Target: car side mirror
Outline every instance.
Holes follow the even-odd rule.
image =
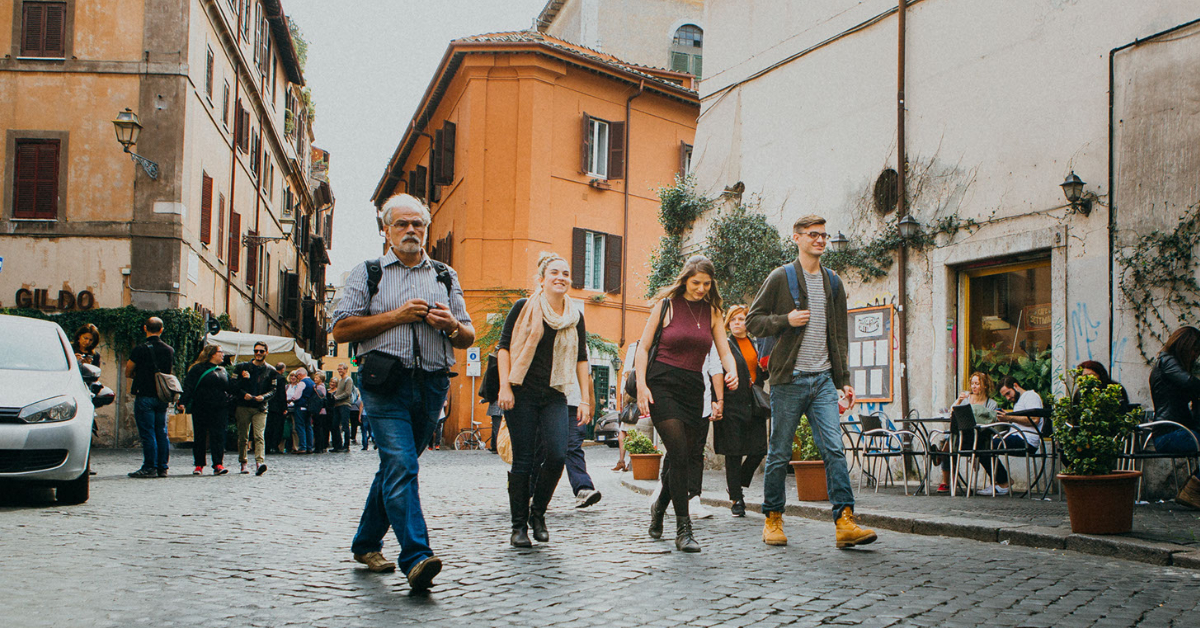
[[[103,387],[93,396],[92,401],[94,407],[98,408],[112,404],[115,400],[115,392],[111,389],[105,386]]]
[[[101,369],[93,365],[87,364],[81,362],[78,366],[82,379],[86,384],[90,384],[99,380],[101,373]]]

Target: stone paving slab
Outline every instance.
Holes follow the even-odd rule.
[[[1192,511],[1170,502],[1135,505],[1134,527],[1130,534],[1107,536],[1080,535],[1071,532],[1065,502],[1052,495],[1046,499],[1011,496],[994,497],[931,495],[905,495],[903,488],[889,487],[874,490],[855,486],[856,513],[863,524],[874,528],[923,535],[945,536],[1049,549],[1063,549],[1160,565],[1172,565],[1194,569],[1200,568],[1200,512]],[[816,520],[829,520],[831,516],[828,502],[796,502],[794,477],[789,473],[786,489],[789,501],[784,513]],[[709,470],[705,472],[703,500],[706,505],[725,510],[732,504],[725,493],[725,472]],[[750,487],[743,489],[747,510],[761,513],[762,495],[762,477],[760,473]],[[630,473],[620,473],[622,486],[647,495],[657,487],[657,481],[635,481]],[[914,494],[918,486],[914,480],[908,491]]]

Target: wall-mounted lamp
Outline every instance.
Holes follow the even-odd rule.
[[[1093,193],[1083,191],[1085,184],[1072,170],[1060,187],[1062,187],[1064,195],[1070,204],[1072,211],[1080,213],[1086,216],[1090,215],[1093,200],[1097,198]]]
[[[140,123],[137,114],[127,107],[122,113],[121,111],[113,122],[117,138],[126,153],[130,154],[133,161],[141,166],[150,178],[156,180],[160,170],[156,163],[132,152],[131,146],[135,145],[143,127]]]
[[[910,240],[917,236],[921,230],[921,224],[909,214],[900,219],[897,225],[899,235],[905,240]]]
[[[828,247],[831,252],[839,252],[847,248],[849,240],[840,230],[836,235],[829,239],[828,243]]]

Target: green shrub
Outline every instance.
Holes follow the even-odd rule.
[[[1052,414],[1055,438],[1059,444],[1067,473],[1079,475],[1101,475],[1110,473],[1116,468],[1124,439],[1145,416],[1139,407],[1122,413],[1121,387],[1114,384],[1103,388],[1095,376],[1082,376],[1079,368],[1066,373],[1067,394],[1056,401]],[[1077,390],[1080,399],[1073,399]]]
[[[661,453],[654,445],[652,441],[642,433],[635,430],[626,432],[624,443],[625,450],[631,454],[652,454]]]
[[[811,427],[806,416],[802,416],[798,424],[792,446],[793,454],[800,454],[800,460],[805,461],[815,461],[822,460],[819,450],[814,441]]]

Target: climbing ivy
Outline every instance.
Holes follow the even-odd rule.
[[[94,324],[101,333],[101,343],[114,349],[114,353],[122,359],[127,358],[131,349],[146,338],[142,327],[149,317],[158,317],[164,321],[162,340],[176,349],[173,370],[178,374],[184,373],[187,366],[202,347],[206,331],[203,316],[193,309],[175,309],[156,311],[141,310],[131,306],[118,308],[100,308],[83,311],[71,311],[52,314],[35,309],[15,308],[0,309],[0,314],[25,317],[52,321],[58,324],[70,338],[79,327],[87,323]],[[217,318],[223,330],[232,330],[231,320],[226,313]]]
[[[854,269],[864,282],[885,277],[895,261],[895,253],[905,241],[899,234],[896,220],[887,223],[883,230],[872,239],[861,244],[852,243],[841,251],[827,251],[822,257],[822,264],[838,272],[843,272]],[[962,219],[955,213],[936,220],[906,242],[910,250],[922,250],[935,244],[939,235],[953,236],[963,229],[973,233],[980,227],[980,223],[973,219]]]
[[[1115,256],[1121,268],[1119,287],[1136,321],[1137,345],[1139,352],[1148,364],[1158,351],[1147,351],[1147,344],[1153,339],[1153,347],[1162,347],[1171,331],[1177,325],[1195,325],[1200,323],[1200,285],[1196,280],[1197,263],[1195,247],[1200,238],[1200,205],[1192,205],[1172,231],[1156,231],[1138,237]],[[1164,308],[1178,321],[1174,324],[1170,323],[1160,308]]]
[[[662,288],[673,282],[682,267],[684,260],[682,242],[682,235],[666,235],[661,238],[658,246],[652,254],[649,261],[650,273],[647,279],[645,298],[650,299]]]
[[[660,201],[659,220],[668,235],[682,236],[692,225],[699,216],[713,207],[714,201],[698,192],[694,175],[681,176],[676,175],[673,185],[660,188],[657,191]]]
[[[796,247],[792,240],[781,237],[776,227],[768,223],[765,216],[739,202],[731,210],[718,213],[709,225],[704,250],[716,268],[718,285],[725,301],[732,304],[749,303],[772,270],[795,259],[797,255]]]
[[[487,290],[493,295],[479,304],[473,320],[481,320],[482,324],[476,337],[476,346],[480,347],[481,355],[485,357],[494,352],[499,341],[507,314],[518,300],[529,296],[529,291],[525,289],[511,289],[495,287]]]

